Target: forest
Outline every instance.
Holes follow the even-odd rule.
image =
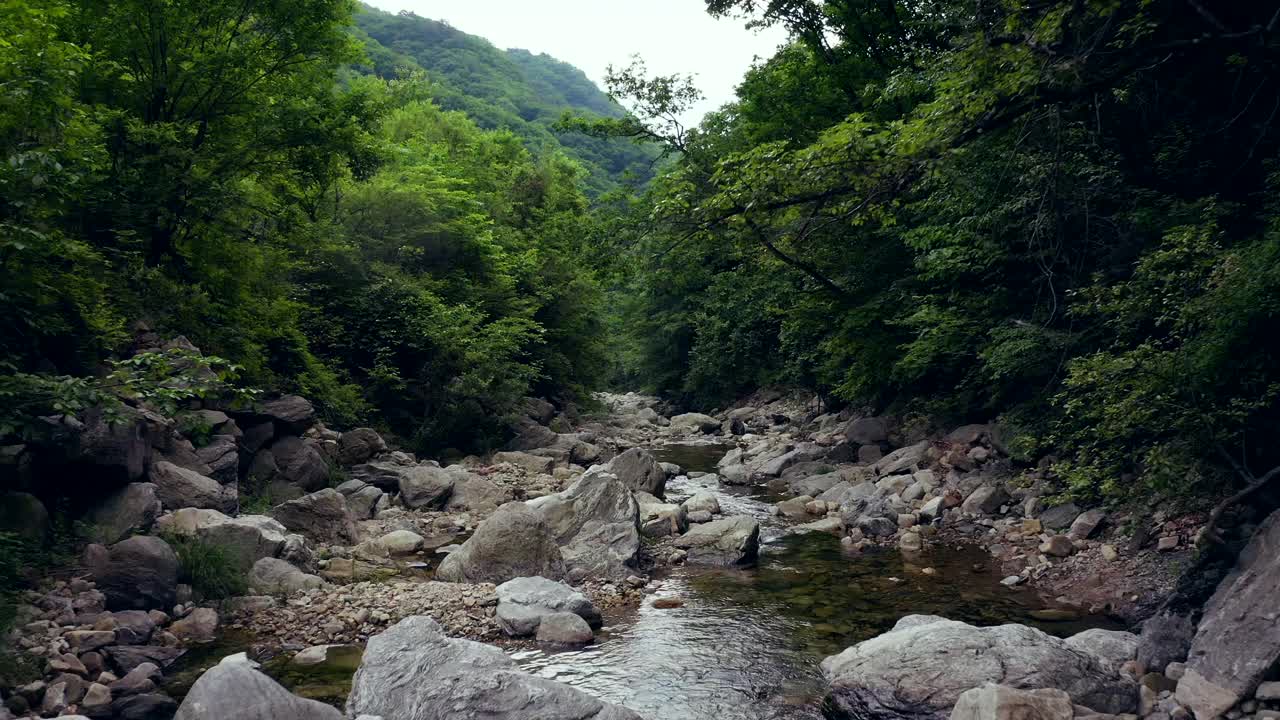
[[[829,402],[940,423],[1000,421],[1012,454],[1053,470],[1065,493],[1098,500],[1145,492],[1204,493],[1250,482],[1275,463],[1280,315],[1280,209],[1274,203],[1280,103],[1276,2],[1205,5],[1194,0],[997,2],[858,0],[706,0],[708,13],[750,25],[783,25],[792,40],[744,76],[735,99],[690,130],[672,121],[699,95],[688,76],[653,77],[621,57],[602,94],[579,71],[546,57],[496,48],[434,21],[362,8],[347,0],[125,0],[109,3],[31,0],[0,5],[0,397],[0,435],[18,440],[51,413],[73,413],[95,402],[108,361],[125,356],[141,327],[185,337],[252,389],[305,394],[336,427],[371,424],[421,451],[489,449],[506,440],[508,414],[527,395],[582,402],[603,387],[656,391],[680,407],[713,409],[765,385],[814,389]]]

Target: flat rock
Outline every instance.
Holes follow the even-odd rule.
[[[759,522],[747,516],[734,516],[695,526],[685,534],[675,539],[674,546],[686,550],[689,563],[730,566],[753,565],[757,559],[759,543]]]

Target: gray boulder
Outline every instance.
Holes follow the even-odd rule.
[[[597,472],[585,475],[564,491],[533,500],[527,503],[544,518],[554,543],[559,545],[571,581],[589,577],[621,579],[633,574],[640,546],[639,521],[639,506],[632,493],[621,481],[611,474]],[[529,572],[521,575],[536,575],[545,573]]]
[[[307,492],[313,492],[326,487],[329,483],[329,466],[322,454],[313,442],[290,436],[280,439],[269,448],[274,459],[280,479],[296,486]]]
[[[540,456],[518,451],[496,452],[491,459],[494,464],[503,463],[508,463],[524,469],[534,474],[551,474],[555,466],[555,458]]]
[[[540,577],[523,577],[507,581],[497,587],[498,604],[496,612],[497,622],[504,632],[515,637],[533,636],[544,617],[553,613],[569,612],[579,616],[591,627],[600,627],[603,618],[584,594],[563,583]]]
[[[682,505],[664,502],[647,493],[637,492],[635,496],[640,509],[639,517],[641,534],[647,537],[655,538],[681,534],[689,529],[688,510]]]
[[[537,629],[535,637],[538,642],[563,645],[578,645],[590,643],[594,637],[592,630],[580,616],[572,613],[557,612],[544,616]]]
[[[479,583],[483,582],[502,583],[518,577],[540,576],[553,579],[563,578],[565,574],[565,563],[552,529],[542,513],[523,503],[513,502],[503,506],[478,526],[474,534],[457,550],[449,554],[436,571],[435,579],[447,582]]]
[[[1066,503],[1044,510],[1040,517],[1043,527],[1052,530],[1063,530],[1069,528],[1081,512],[1078,506],[1073,503]]]
[[[161,505],[156,486],[150,483],[132,483],[120,489],[92,509],[84,518],[89,528],[89,536],[92,541],[107,545],[118,542],[134,534],[149,530],[161,513]]]
[[[234,485],[225,486],[213,479],[165,461],[160,461],[153,464],[149,473],[149,480],[155,486],[157,495],[165,508],[173,510],[190,507],[215,509],[225,512],[233,512],[237,504],[237,492]]]
[[[1064,644],[1068,647],[1094,655],[1116,669],[1127,662],[1135,659],[1139,640],[1138,636],[1128,632],[1091,629],[1076,634],[1066,639]]]
[[[837,485],[845,482],[840,472],[830,472],[821,474],[796,478],[790,481],[789,485],[793,494],[799,496],[807,495],[811,497],[818,498]]]
[[[892,475],[900,473],[913,473],[926,463],[932,444],[926,440],[897,450],[885,456],[875,463],[874,468],[875,472],[880,475]]]
[[[107,608],[114,610],[143,609],[169,609],[175,604],[179,567],[179,560],[172,548],[162,539],[152,536],[134,536],[107,548],[100,545],[89,545],[85,552],[85,562],[98,590],[105,595]]]
[[[294,395],[288,395],[265,403],[260,407],[259,414],[272,421],[276,427],[278,435],[288,434],[299,435],[316,423],[317,419],[314,407],[304,398]]]
[[[435,620],[417,615],[404,620],[369,640],[361,668],[356,672],[347,705],[348,716],[372,715],[399,720],[610,720],[640,720],[639,716],[627,709],[602,702],[574,688],[520,672],[515,662],[499,649],[476,642],[445,637]]]
[[[255,563],[249,575],[249,585],[251,590],[257,593],[274,595],[279,594],[286,594],[323,587],[325,583],[319,576],[307,574],[285,561],[277,558],[262,558]]]
[[[753,565],[757,559],[759,543],[759,523],[748,516],[734,516],[695,526],[685,534],[675,539],[674,546],[686,550],[688,563],[729,566]]]
[[[1054,688],[1067,692],[1072,702],[1109,714],[1129,713],[1136,709],[1137,688],[1132,680],[1092,654],[1082,652],[1039,630],[1021,625],[978,627],[933,616],[914,615],[901,618],[891,631],[851,647],[821,662],[821,669],[830,686],[827,702],[835,711],[867,720],[923,718],[941,720],[947,717],[963,692],[988,682],[1023,689]]]
[[[1070,696],[1061,690],[1047,688],[1025,690],[1003,685],[988,683],[980,687],[967,690],[960,695],[950,716],[950,720],[1073,720],[1074,711]]]
[[[1222,581],[1206,605],[1192,642],[1185,674],[1178,683],[1176,695],[1179,702],[1193,710],[1198,720],[1209,720],[1222,714],[1243,700],[1248,699],[1280,659],[1280,624],[1276,620],[1276,588],[1280,586],[1280,515],[1280,511],[1271,514],[1257,529],[1232,570]]]
[[[46,540],[51,528],[49,514],[41,501],[32,494],[20,492],[0,493],[0,528],[14,533],[25,540],[42,543]]]
[[[806,443],[792,450],[777,456],[764,463],[760,468],[759,474],[770,477],[777,477],[789,468],[800,463],[816,461],[822,459],[828,451],[827,448],[810,443]]]
[[[455,478],[452,491],[445,506],[446,510],[456,512],[490,512],[513,499],[510,491],[480,476],[471,474],[460,469],[452,473]]]
[[[684,413],[670,418],[670,425],[672,429],[705,433],[715,433],[721,426],[720,421],[701,413]]]
[[[867,445],[877,445],[888,440],[888,424],[884,418],[875,417],[853,419],[846,427],[845,436],[850,442],[860,446]]]
[[[631,448],[611,460],[606,469],[615,476],[628,488],[634,491],[645,492],[659,498],[664,497],[667,475],[650,452],[641,448]]]
[[[136,669],[143,668],[145,673],[155,681],[159,680],[159,670],[168,667],[186,652],[182,649],[174,647],[152,646],[108,646],[100,651],[108,661],[110,666],[123,676],[122,680],[127,680],[132,676],[137,679]],[[144,683],[139,682],[132,690],[139,693],[148,692],[155,687],[146,688]],[[111,688],[116,694],[116,683],[112,683]],[[123,690],[132,689],[127,687]]]
[[[554,431],[549,428],[530,419],[523,419],[515,424],[516,437],[508,443],[506,449],[514,451],[526,451],[553,446],[561,437]]]
[[[386,450],[386,443],[376,431],[370,428],[357,428],[341,434],[338,440],[338,461],[341,465],[348,466],[359,464],[364,462]]]
[[[710,491],[699,491],[682,503],[688,512],[695,512],[704,511],[713,514],[719,514],[721,510],[716,494]]]
[[[237,481],[239,469],[239,446],[235,436],[228,434],[213,435],[208,444],[196,450],[196,454],[199,460],[209,468],[209,476],[224,485]]]
[[[336,544],[355,544],[357,532],[353,519],[342,494],[331,488],[325,489],[278,505],[271,510],[271,515],[288,529],[299,533],[314,541]]]
[[[188,692],[173,720],[225,720],[229,718],[240,720],[343,720],[343,714],[333,707],[293,695],[269,677],[257,670],[255,665],[239,654],[227,658],[201,675]]]
[[[195,537],[208,544],[220,547],[240,572],[248,573],[258,560],[265,557],[279,557],[287,539],[287,529],[275,519],[259,515],[249,515],[232,518],[213,510],[188,508],[168,514],[159,520],[158,527],[162,532]]]
[[[375,517],[379,508],[379,503],[383,500],[385,493],[380,489],[371,485],[367,485],[346,496],[348,507],[354,520],[365,520]]]
[[[961,507],[962,512],[980,515],[993,515],[998,513],[1001,507],[1010,502],[1010,498],[1003,488],[997,485],[985,485],[977,488],[966,498]]]
[[[406,467],[396,467],[395,471],[398,477],[398,486],[401,502],[407,507],[413,509],[442,509],[446,504],[453,489],[456,476],[439,467],[424,464]]]

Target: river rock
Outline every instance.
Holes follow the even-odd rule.
[[[551,474],[555,466],[555,460],[550,457],[540,456],[518,451],[496,452],[492,457],[493,464],[504,463],[511,464],[536,474]]]
[[[421,535],[407,530],[396,530],[384,535],[377,540],[377,544],[390,555],[410,555],[422,549],[425,541]]]
[[[398,487],[401,502],[410,509],[441,509],[446,504],[451,493],[457,476],[435,466],[423,464],[409,467],[393,466],[398,479]]]
[[[513,502],[503,506],[478,526],[474,534],[457,550],[449,554],[437,569],[435,578],[442,581],[474,583],[489,582],[497,584],[519,577],[540,576],[560,580],[565,574],[565,563],[554,529],[546,519],[544,513],[524,503]]]
[[[699,491],[683,502],[685,509],[690,513],[701,511],[705,511],[712,514],[719,514],[721,511],[717,496],[712,491]]]
[[[451,466],[447,471],[455,477],[453,487],[444,510],[452,512],[490,512],[513,499],[509,491],[480,476],[473,475],[460,468],[456,470]]]
[[[887,440],[888,434],[888,422],[883,418],[877,417],[856,418],[848,423],[845,430],[845,436],[850,442],[860,446],[877,446]]]
[[[143,645],[149,641],[157,627],[156,618],[153,618],[151,613],[139,610],[116,611],[111,615],[114,625],[114,631],[115,643],[121,645]]]
[[[280,439],[269,448],[275,461],[280,478],[306,492],[313,492],[328,486],[330,473],[329,466],[321,452],[313,442],[290,436]]]
[[[135,669],[148,664],[158,669],[166,668],[184,654],[185,650],[175,647],[153,646],[110,646],[100,651],[123,678],[128,678]],[[111,687],[115,693],[115,683]]]
[[[1093,536],[1106,518],[1106,513],[1098,508],[1081,513],[1072,523],[1066,535],[1073,540],[1084,540]]]
[[[1073,503],[1064,503],[1044,510],[1040,516],[1041,523],[1047,529],[1059,531],[1069,528],[1081,512],[1078,506]]]
[[[1185,674],[1178,683],[1176,695],[1179,702],[1193,710],[1198,720],[1211,720],[1250,696],[1280,659],[1280,630],[1276,610],[1276,588],[1280,586],[1280,515],[1280,511],[1271,514],[1257,529],[1232,570],[1222,581],[1206,605],[1192,642]]]
[[[37,543],[44,543],[51,529],[49,514],[43,503],[32,494],[21,492],[0,493],[0,529],[12,532],[22,539]]]
[[[559,545],[570,580],[591,577],[619,580],[633,574],[640,547],[639,518],[639,505],[629,488],[611,473],[589,472],[564,491],[530,501],[528,505],[541,514],[552,533],[553,542]],[[523,572],[513,576],[540,575],[559,579],[544,572]]]
[[[1138,636],[1128,632],[1099,629],[1089,629],[1076,634],[1064,640],[1066,646],[1091,654],[1109,664],[1118,670],[1124,663],[1135,659],[1139,640]]]
[[[217,612],[211,608],[198,607],[186,616],[174,622],[168,629],[172,634],[185,643],[206,643],[215,639],[215,634],[219,625],[219,618]]]
[[[670,427],[675,430],[694,431],[705,433],[714,433],[720,428],[721,424],[718,420],[702,413],[685,413],[670,417]]]
[[[825,456],[829,449],[812,443],[805,443],[796,448],[772,458],[760,466],[759,474],[768,477],[778,477],[785,471],[795,465],[820,460]]]
[[[628,488],[634,491],[648,493],[658,498],[664,497],[667,476],[660,465],[649,451],[641,448],[631,448],[614,458],[606,467],[607,472],[612,474]]]
[[[272,679],[258,671],[256,666],[237,654],[225,659],[207,671],[193,684],[173,720],[225,720],[232,718],[239,720],[343,720],[343,714],[335,708],[319,702],[298,697],[290,693]]]
[[[165,508],[173,510],[189,507],[214,509],[225,512],[234,512],[237,502],[236,486],[224,486],[215,480],[166,461],[158,461],[152,465],[148,476],[150,481],[156,488],[156,494]]]
[[[342,433],[338,440],[338,462],[345,466],[351,466],[363,463],[386,450],[386,444],[382,437],[374,430],[370,428],[358,428]]]
[[[1033,628],[1013,624],[982,628],[934,616],[911,615],[900,619],[892,631],[860,643],[822,661],[821,669],[831,686],[827,702],[836,711],[867,720],[944,719],[965,691],[988,682],[1020,688],[1056,688],[1069,693],[1072,702],[1106,713],[1131,713],[1136,707],[1136,685],[1091,654],[1079,652],[1058,639]]]
[[[105,596],[107,609],[156,609],[172,607],[175,601],[179,567],[178,557],[171,547],[162,539],[152,536],[134,536],[107,548],[100,545],[89,545],[85,552],[85,562],[97,587]]]
[[[559,435],[549,428],[530,419],[523,419],[514,425],[516,435],[508,444],[506,449],[513,451],[529,451],[554,445],[559,439]]]
[[[571,645],[578,645],[590,643],[594,638],[593,632],[586,622],[579,616],[572,613],[558,612],[549,614],[543,617],[537,629],[535,638],[538,642],[554,644]]]
[[[287,528],[318,542],[337,544],[353,544],[357,538],[357,530],[343,495],[332,488],[326,488],[297,499],[285,502],[273,508],[271,513],[274,518]]]
[[[730,566],[750,565],[755,563],[758,554],[759,526],[757,521],[747,516],[733,516],[693,527],[685,534],[675,539],[674,545],[688,552],[688,563]]]
[[[199,460],[209,468],[209,476],[224,485],[234,482],[238,479],[240,456],[240,449],[236,436],[229,434],[219,434],[211,437],[208,444],[197,449],[196,453]]]
[[[362,665],[356,673],[346,708],[349,716],[373,715],[396,720],[564,720],[641,720],[638,715],[622,707],[607,704],[569,686],[522,673],[513,659],[497,648],[472,641],[445,637],[436,621],[424,616],[413,616],[402,621],[369,640]]]
[[[346,495],[348,509],[356,521],[370,519],[376,516],[385,494],[381,489],[371,485],[366,485]]]
[[[167,720],[174,717],[178,704],[168,695],[161,693],[149,693],[114,699],[111,708],[111,716],[116,720]]]
[[[961,507],[962,512],[978,515],[994,515],[999,513],[1001,507],[1010,502],[1010,498],[1004,488],[997,485],[983,485],[974,490],[965,500]]]
[[[1048,688],[1025,690],[1003,685],[988,683],[980,687],[967,690],[960,695],[950,715],[950,720],[1072,720],[1074,713],[1070,696],[1062,690]]]
[[[241,572],[248,573],[256,561],[262,558],[279,556],[286,542],[287,530],[280,522],[267,516],[250,515],[231,518],[215,510],[188,508],[165,515],[157,522],[157,526],[162,532],[195,537],[206,543],[220,547]]]
[[[300,435],[317,422],[315,409],[307,399],[294,395],[287,395],[262,404],[258,410],[258,414],[272,421],[277,430],[277,435]]]
[[[603,618],[584,594],[563,583],[540,577],[522,577],[505,582],[497,587],[498,604],[496,618],[499,625],[509,636],[520,637],[534,635],[543,617],[554,613],[568,612],[580,616],[591,627],[600,627]]]
[[[84,519],[89,528],[89,535],[93,542],[108,545],[118,542],[134,534],[148,531],[161,513],[161,502],[157,493],[157,486],[150,483],[130,483],[114,493],[91,510]]]
[[[251,590],[257,593],[273,595],[278,594],[287,595],[304,590],[317,589],[325,585],[324,581],[318,576],[308,574],[285,561],[277,558],[262,558],[254,564],[249,576],[249,585]]]
[[[789,485],[791,492],[797,495],[819,498],[825,493],[840,484],[847,483],[839,472],[830,472],[791,480]]]
[[[874,469],[877,474],[884,476],[902,473],[913,473],[921,467],[926,462],[932,444],[926,440],[915,444],[896,450],[875,463]]]
[[[117,407],[115,418],[106,418],[100,408],[90,409],[79,416],[82,423],[76,430],[71,454],[89,465],[110,480],[120,483],[141,480],[152,457],[152,441],[158,437],[159,431],[154,416],[144,411],[127,406]]]
[[[636,492],[635,497],[640,509],[639,517],[641,534],[647,537],[655,538],[681,534],[687,530],[689,523],[687,510],[684,506],[671,503],[666,503],[645,492]]]

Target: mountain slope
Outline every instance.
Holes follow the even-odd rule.
[[[518,49],[503,51],[480,37],[469,35],[445,23],[407,13],[393,14],[366,6],[356,17],[356,33],[365,41],[373,72],[384,77],[396,76],[406,69],[424,69],[436,87],[436,99],[444,109],[465,111],[481,128],[509,128],[535,149],[562,147],[586,168],[588,189],[597,194],[610,189],[630,173],[642,181],[649,179],[656,151],[621,140],[605,140],[576,135],[558,135],[551,128],[566,110],[615,117],[625,112],[575,67],[548,56]]]

